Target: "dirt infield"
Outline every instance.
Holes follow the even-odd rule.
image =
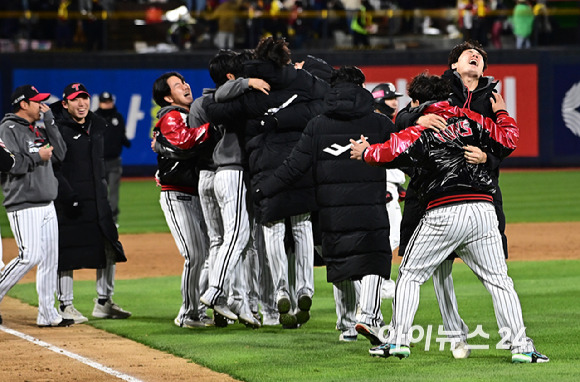
[[[39,339],[60,348],[83,356],[118,371],[145,381],[168,381],[181,380],[185,374],[189,380],[204,381],[234,381],[230,377],[212,371],[187,361],[85,325],[76,325],[70,328],[40,329],[35,326],[36,309],[7,297],[0,306],[6,327]],[[0,331],[0,359],[4,360],[0,366],[0,379],[8,381],[87,381],[97,382],[115,380],[113,376],[7,333]],[[510,260],[525,260],[580,259],[580,222],[570,223],[519,224],[508,225],[507,231],[509,246]],[[129,261],[117,267],[117,279],[129,279],[153,276],[180,275],[183,262],[169,234],[125,235],[121,237]],[[6,263],[18,253],[13,239],[4,239],[4,259]],[[95,270],[75,271],[75,280],[94,280]],[[34,281],[35,275],[32,271],[25,277],[24,282]],[[394,256],[395,262],[400,262],[400,257]]]

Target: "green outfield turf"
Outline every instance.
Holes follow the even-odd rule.
[[[580,261],[552,261],[548,262],[509,262],[510,272],[520,297],[529,336],[533,338],[538,349],[551,357],[549,364],[512,365],[509,351],[494,348],[501,338],[498,334],[490,296],[478,280],[465,265],[457,263],[453,272],[461,315],[473,333],[478,324],[489,337],[476,336],[469,342],[489,349],[473,350],[470,359],[454,360],[448,348],[440,352],[438,328],[441,323],[430,280],[421,289],[421,302],[414,324],[421,327],[425,335],[412,349],[411,357],[405,360],[376,358],[368,356],[369,342],[361,336],[356,343],[342,343],[338,341],[339,332],[335,330],[336,318],[331,285],[326,283],[325,268],[315,268],[315,291],[311,320],[300,329],[284,330],[279,326],[251,330],[237,323],[224,328],[185,329],[176,327],[173,323],[181,302],[179,277],[170,277],[117,281],[115,300],[134,313],[129,320],[113,320],[91,319],[88,324],[176,355],[245,381],[383,381],[387,380],[430,381],[434,380],[477,381],[501,380],[508,381],[576,381],[580,375],[579,342]],[[76,282],[75,287],[75,306],[90,318],[95,288],[95,282]],[[34,284],[16,285],[9,295],[35,305],[37,300]],[[383,306],[384,317],[390,319],[391,307],[388,299]],[[431,327],[430,348],[426,351],[426,334]],[[414,335],[418,338],[421,330],[417,328]]]

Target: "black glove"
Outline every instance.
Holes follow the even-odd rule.
[[[386,203],[392,202],[393,198],[392,194],[388,191],[386,191]]]
[[[403,202],[405,200],[406,194],[406,190],[403,186],[399,185],[397,185],[397,189],[399,196],[399,202]]]
[[[262,132],[268,132],[276,129],[278,125],[278,121],[275,115],[270,114],[266,114],[262,118],[261,117],[259,130]]]

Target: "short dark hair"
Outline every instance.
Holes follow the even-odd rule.
[[[171,90],[167,82],[170,77],[175,76],[185,82],[185,78],[181,74],[177,72],[168,72],[163,74],[154,81],[153,88],[153,98],[157,105],[164,107],[171,104],[163,98],[171,94]]]
[[[228,80],[226,76],[229,72],[233,74],[232,59],[238,54],[231,50],[226,50],[222,49],[210,60],[209,65],[209,73],[216,86],[218,87],[225,83]]]
[[[331,76],[330,81],[332,87],[340,83],[352,83],[361,86],[365,83],[366,79],[364,74],[361,69],[355,66],[341,66],[338,70],[334,70]]]
[[[465,50],[474,49],[478,51],[482,56],[484,65],[483,70],[485,71],[487,67],[487,63],[488,57],[486,52],[482,46],[478,41],[474,40],[468,40],[470,41],[465,41],[453,47],[448,56],[448,65],[450,69],[453,63],[457,63],[460,56]]]
[[[232,59],[231,65],[233,71],[231,72],[236,78],[240,77],[244,77],[244,64],[249,61],[255,59],[255,55],[253,49],[246,49],[235,55]]]
[[[275,63],[275,66],[282,67],[288,64],[291,60],[291,53],[288,47],[288,43],[283,37],[279,38],[267,37],[262,39],[261,39],[255,49],[255,54],[257,59],[265,60],[269,60]]]
[[[428,101],[442,101],[448,99],[451,89],[449,82],[445,79],[436,75],[431,75],[427,72],[423,72],[413,78],[408,87],[408,95],[413,100],[419,101],[420,104]]]

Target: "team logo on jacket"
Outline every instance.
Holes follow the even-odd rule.
[[[117,126],[119,124],[119,120],[116,118],[112,118],[111,123],[113,126]]]
[[[580,82],[573,85],[566,93],[563,100],[562,105],[562,114],[563,120],[567,128],[570,129],[573,134],[580,137],[580,110],[579,112],[580,104]]]
[[[40,142],[33,141],[29,141],[27,142],[29,149],[29,153],[38,153],[41,146],[39,143]]]
[[[324,148],[323,151],[329,154],[337,157],[351,149],[351,145],[350,143],[346,144],[348,145],[342,146],[336,143],[332,143],[329,147]],[[362,139],[358,139],[360,140],[357,140],[357,143],[362,143]],[[365,137],[366,140],[369,137]]]

